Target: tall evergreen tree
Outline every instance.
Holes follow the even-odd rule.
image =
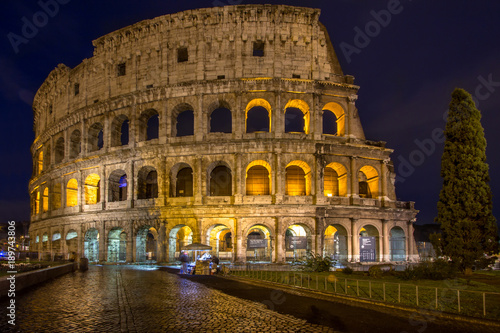
[[[438,214],[435,221],[440,224],[442,233],[439,237],[433,236],[433,242],[437,253],[449,257],[466,274],[470,274],[474,264],[486,254],[495,254],[498,250],[498,237],[496,221],[492,213],[492,196],[489,184],[489,172],[486,160],[486,142],[483,128],[481,124],[481,113],[476,107],[470,94],[462,89],[456,88],[452,94],[446,126],[444,133],[446,139],[441,164],[441,176],[443,180],[443,186],[440,193],[438,205]]]

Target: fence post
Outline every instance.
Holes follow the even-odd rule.
[[[386,297],[385,286],[385,281],[383,284],[383,300],[386,301]]]
[[[355,280],[357,281],[357,295],[359,298],[359,280]]]
[[[400,285],[398,282],[398,303],[400,303],[400,298],[401,294],[400,290],[401,291]]]
[[[327,291],[327,278],[325,275],[325,291]]]
[[[345,293],[348,294],[347,287],[348,287],[347,284],[347,279],[345,279]]]
[[[438,288],[436,288],[435,293],[436,302],[435,303],[435,309],[438,309]]]
[[[334,292],[337,293],[337,278],[335,278],[334,283]]]
[[[308,287],[309,290],[310,288],[310,275],[307,275]]]
[[[418,308],[419,303],[418,290],[418,284],[416,287],[416,305]]]
[[[319,290],[318,279],[318,275],[316,275],[316,290]]]
[[[300,287],[303,287],[303,284],[302,273],[298,274],[300,275]]]
[[[372,298],[371,285],[371,281],[369,281],[369,298],[371,299]]]
[[[483,291],[483,315],[485,318],[486,314],[486,301],[485,294]]]
[[[460,292],[458,288],[457,291],[457,295],[458,309],[459,314],[461,310],[460,305]]]

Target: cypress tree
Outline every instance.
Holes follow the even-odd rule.
[[[471,274],[474,264],[486,255],[496,254],[498,250],[498,235],[496,221],[492,213],[492,196],[489,184],[489,172],[486,160],[486,142],[483,128],[481,124],[481,113],[476,107],[470,94],[462,89],[456,88],[452,94],[445,130],[445,144],[441,162],[441,175],[443,183],[438,202],[438,213],[435,220],[440,226],[442,231],[441,235],[435,235],[432,239],[437,253],[450,258],[464,274]]]

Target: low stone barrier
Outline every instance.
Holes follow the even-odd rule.
[[[9,290],[12,290],[11,283],[13,288],[15,284],[15,292],[18,292],[24,289],[62,275],[71,272],[75,271],[77,268],[77,263],[75,262],[53,267],[47,268],[29,272],[14,274],[11,275],[16,277],[14,279],[10,278],[11,274],[0,278],[0,299],[8,296]]]

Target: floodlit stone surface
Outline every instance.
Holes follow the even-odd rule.
[[[279,5],[245,5],[192,10],[143,21],[104,36],[94,41],[94,56],[72,69],[62,64],[51,72],[36,94],[33,104],[36,138],[32,146],[34,171],[30,186],[32,200],[31,247],[43,257],[85,255],[90,261],[129,262],[151,260],[164,261],[175,260],[182,246],[194,242],[208,243],[222,260],[281,262],[304,256],[306,250],[289,247],[295,237],[306,237],[306,249],[343,260],[359,261],[359,235],[376,237],[376,261],[401,261],[417,259],[412,224],[417,213],[412,203],[396,201],[394,169],[384,142],[366,141],[355,104],[358,89],[351,76],[343,74],[327,32],[319,20],[320,10]],[[249,248],[248,239],[263,239],[252,244],[257,248]],[[53,234],[60,234],[61,238],[54,241]]]

